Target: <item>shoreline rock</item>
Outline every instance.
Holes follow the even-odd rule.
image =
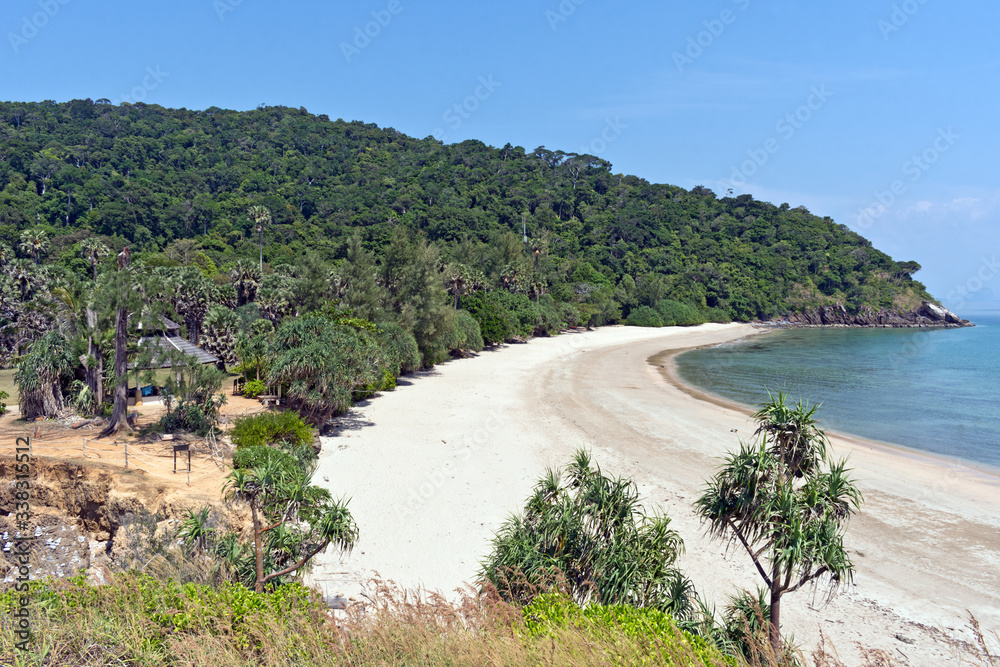
[[[758,324],[770,326],[823,327],[910,328],[955,328],[975,326],[972,322],[960,318],[949,310],[928,301],[923,301],[919,307],[912,311],[902,312],[866,308],[854,314],[849,313],[842,305],[828,306],[799,313],[791,313],[779,318],[762,321]]]

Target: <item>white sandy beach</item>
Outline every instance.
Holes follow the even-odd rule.
[[[404,378],[398,389],[354,409],[333,438],[324,438],[316,480],[338,496],[347,496],[362,534],[356,550],[346,557],[326,553],[313,573],[313,581],[330,593],[358,597],[372,572],[405,586],[451,593],[473,578],[494,532],[509,514],[519,509],[545,467],[564,464],[577,447],[588,447],[603,470],[635,479],[649,506],[664,508],[688,547],[680,565],[700,589],[721,607],[730,591],[760,584],[745,552],[706,538],[691,506],[721,456],[752,431],[746,412],[678,388],[660,366],[670,366],[662,352],[728,341],[754,332],[748,325],[708,325],[692,328],[608,328],[508,346]],[[990,632],[1000,629],[1000,477],[939,459],[852,438],[834,437],[834,453],[850,456],[867,502],[848,530],[847,543],[857,567],[856,583],[825,605],[823,591],[800,591],[782,599],[782,628],[807,649],[817,644],[820,629],[848,664],[856,663],[857,643],[889,651],[904,665],[958,664],[958,651],[944,636],[969,640],[967,608]]]

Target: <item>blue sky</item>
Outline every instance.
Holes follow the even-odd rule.
[[[314,113],[390,126],[415,137],[435,136],[449,143],[474,137],[496,147],[506,144],[593,153],[613,162],[614,170],[685,187],[703,184],[723,195],[729,188],[778,204],[802,205],[857,230],[896,259],[916,259],[925,269],[917,275],[944,304],[966,314],[1000,302],[1000,133],[995,129],[1000,110],[1000,53],[994,33],[1000,22],[1000,4],[987,1],[877,0],[805,3],[780,0],[717,0],[689,3],[553,0],[464,3],[447,0],[368,0],[353,2],[250,0],[176,0],[170,3],[70,0],[6,0],[1,11],[0,77],[3,99],[32,101],[83,98],[140,101],[172,107],[252,109],[260,104],[302,106]]]

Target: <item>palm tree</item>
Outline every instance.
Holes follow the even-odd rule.
[[[252,266],[252,262],[242,258],[235,261],[230,269],[229,274],[233,285],[237,292],[238,306],[242,306],[249,302],[253,301],[260,284],[261,276],[261,270]]]
[[[11,262],[15,257],[13,249],[8,245],[0,241],[0,268],[2,268]]]
[[[30,288],[34,279],[36,271],[35,267],[27,260],[21,259],[16,259],[9,263],[8,274],[15,282],[18,286],[22,302],[26,300],[29,288]]]
[[[129,250],[127,246],[119,256],[119,267],[116,273],[104,274],[99,289],[102,295],[99,302],[114,308],[115,314],[114,345],[114,367],[115,387],[113,397],[113,411],[107,425],[99,434],[101,438],[116,434],[123,430],[131,432],[132,428],[127,420],[128,352],[127,346],[129,329],[129,319],[132,314],[141,310],[146,303],[146,296],[143,292],[144,284],[135,280],[136,276],[131,266]]]
[[[238,317],[233,311],[226,307],[218,304],[213,304],[208,309],[203,322],[203,331],[200,344],[206,350],[227,364],[233,364],[237,363],[236,350],[237,333],[240,329],[240,322]]]
[[[81,242],[81,249],[83,257],[91,263],[95,283],[97,279],[97,267],[101,258],[110,254],[110,250],[98,237],[88,237]]]
[[[262,258],[262,235],[264,228],[272,223],[272,218],[270,210],[266,207],[261,205],[254,205],[249,208],[247,215],[254,224],[255,230],[258,234],[259,242],[260,258],[259,269],[261,274],[263,273]]]
[[[20,236],[21,240],[19,246],[22,251],[32,256],[36,265],[40,264],[41,254],[45,252],[49,244],[46,233],[41,230],[24,230]]]
[[[742,443],[740,452],[730,454],[696,503],[697,512],[709,526],[710,534],[742,543],[769,590],[770,602],[768,634],[773,655],[781,655],[780,614],[781,597],[824,575],[830,575],[832,586],[853,578],[854,567],[843,545],[843,536],[850,516],[864,502],[861,493],[849,476],[846,461],[832,462],[827,458],[827,439],[814,418],[816,407],[801,402],[789,407],[782,392],[755,412],[758,443]]]

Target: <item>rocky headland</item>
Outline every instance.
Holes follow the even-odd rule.
[[[947,309],[928,301],[922,301],[919,307],[910,311],[878,310],[871,308],[864,308],[853,314],[839,304],[810,310],[800,313],[791,313],[781,317],[764,321],[763,324],[778,326],[863,327],[902,328],[919,328],[930,327],[951,328],[975,326],[972,322],[959,317]]]

